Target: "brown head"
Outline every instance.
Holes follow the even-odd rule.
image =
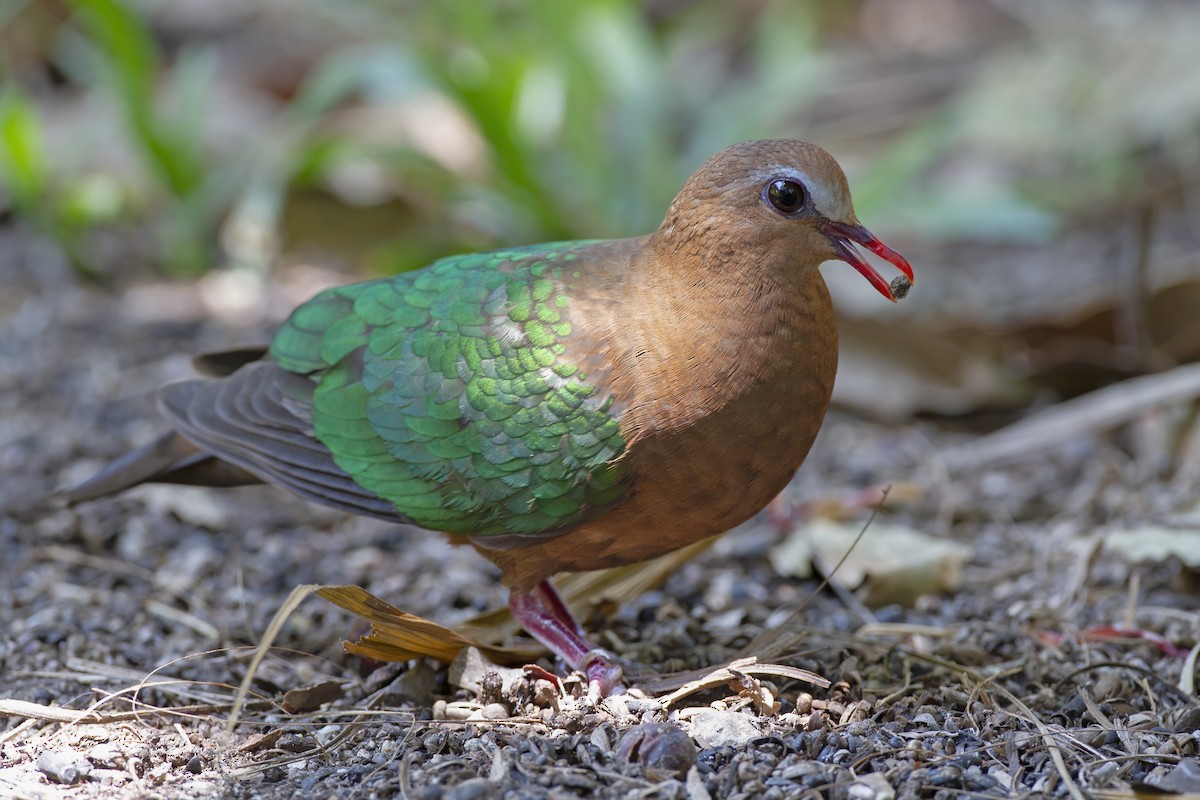
[[[896,300],[908,290],[902,279],[894,293],[882,276],[853,248],[857,241],[900,269],[911,284],[914,272],[906,260],[863,227],[855,217],[846,176],[831,155],[816,145],[786,138],[739,143],[718,152],[701,165],[678,193],[658,231],[651,237],[652,248],[682,259],[714,259],[731,265],[744,264],[746,254],[753,254],[754,264],[764,269],[809,270],[830,259],[850,262],[886,298]]]

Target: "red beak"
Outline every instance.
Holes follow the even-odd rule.
[[[853,243],[861,244],[882,258],[894,265],[907,277],[909,286],[916,280],[911,266],[901,254],[886,245],[864,227],[826,219],[820,226],[823,233],[829,237],[840,259],[850,264],[858,271],[883,295],[894,302],[907,293],[907,286],[900,286],[895,290],[861,255],[855,248]]]

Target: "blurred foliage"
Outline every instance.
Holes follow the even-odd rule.
[[[651,20],[636,1],[620,0],[567,4],[541,0],[518,4],[410,3],[292,4],[313,25],[332,32],[301,75],[293,94],[274,106],[256,134],[232,147],[214,142],[212,116],[232,111],[215,98],[214,82],[246,80],[220,65],[217,44],[184,42],[166,60],[155,34],[155,7],[122,0],[72,0],[42,56],[77,95],[97,98],[121,118],[116,141],[82,136],[61,143],[75,152],[49,164],[39,156],[42,98],[7,75],[3,176],[12,204],[64,247],[80,269],[99,269],[83,239],[90,226],[128,226],[152,237],[145,259],[175,273],[194,273],[220,261],[260,265],[276,256],[289,202],[314,202],[304,187],[330,191],[349,209],[399,199],[389,237],[367,228],[366,239],[390,239],[368,254],[381,269],[409,268],[445,252],[506,242],[639,233],[652,226],[687,172],[704,156],[729,141],[781,133],[809,96],[823,62],[819,49],[802,47],[814,37],[813,13],[807,4],[768,3],[747,18],[737,5],[701,5],[661,20]],[[106,202],[68,204],[97,183],[107,184]],[[114,148],[131,157],[114,168],[88,149]],[[317,205],[353,229],[355,215]],[[46,15],[49,3],[31,2],[25,13]]]
[[[1115,204],[1144,187],[1147,151],[1170,171],[1195,170],[1200,119],[1200,82],[1184,80],[1200,18],[1193,5],[1161,2],[1160,15],[1140,14],[1148,1],[1097,0],[1082,19],[1080,0],[1057,3],[915,0],[675,2],[514,0],[504,3],[283,0],[250,6],[205,0],[18,0],[0,13],[4,87],[0,95],[0,200],[57,244],[80,272],[101,274],[129,258],[176,274],[194,274],[221,263],[264,269],[284,254],[312,246],[383,272],[411,268],[447,252],[548,239],[631,235],[651,229],[683,179],[704,157],[731,141],[784,134],[816,139],[835,150],[852,171],[860,215],[931,236],[1037,239],[1053,232],[1058,220]]]
[[[581,3],[534,0],[514,6],[465,2],[415,3],[398,12],[394,4],[377,2],[324,10],[334,23],[371,42],[367,48],[354,44],[331,53],[310,72],[295,105],[308,109],[329,108],[351,96],[382,113],[341,116],[342,124],[316,132],[314,154],[303,174],[313,180],[371,175],[380,164],[409,185],[402,193],[426,223],[394,245],[393,266],[402,268],[442,251],[520,241],[638,234],[654,226],[681,182],[700,160],[729,141],[782,133],[807,99],[823,59],[815,47],[805,58],[795,59],[794,48],[812,37],[812,13],[805,4],[771,3],[742,23],[738,6],[701,6],[684,15],[656,22],[629,0]],[[738,73],[727,70],[733,47],[748,52]],[[431,215],[449,220],[440,241],[421,234],[438,228]],[[709,73],[701,81],[684,80],[698,70]],[[382,126],[392,135],[386,140],[371,126]]]

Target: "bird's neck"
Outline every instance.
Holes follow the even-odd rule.
[[[746,367],[752,367],[755,342],[770,343],[772,352],[814,335],[814,326],[834,331],[832,306],[826,286],[815,264],[797,264],[791,255],[778,255],[769,248],[706,240],[707,236],[692,236],[681,251],[660,235],[651,238],[641,263],[630,271],[635,290],[645,301],[638,306],[650,310],[639,321],[646,337],[687,352],[696,349],[721,351],[730,346],[742,355]]]
[[[625,321],[622,338],[626,357],[639,386],[636,395],[657,405],[671,425],[697,415],[703,416],[746,397],[780,392],[780,401],[803,394],[802,402],[826,402],[836,369],[836,330],[828,291],[817,269],[765,263],[736,263],[743,249],[690,259],[686,269],[650,251],[647,262],[634,271],[635,312]]]

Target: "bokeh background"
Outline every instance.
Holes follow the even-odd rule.
[[[731,141],[787,135],[817,141],[836,154],[850,175],[860,218],[914,262],[919,282],[910,302],[888,310],[844,268],[826,268],[847,324],[839,402],[896,420],[917,412],[959,414],[1078,393],[1130,374],[1165,368],[1200,356],[1200,255],[1200,78],[1195,61],[1200,5],[1186,0],[973,0],[706,1],[322,2],[318,0],[8,0],[0,10],[0,212],[37,243],[5,260],[34,261],[36,274],[114,287],[161,277],[201,281],[209,312],[236,316],[263,305],[280,275],[304,266],[341,271],[316,283],[411,269],[447,253],[556,239],[625,236],[651,231],[685,176],[705,157]],[[892,329],[908,325],[902,344]]]

